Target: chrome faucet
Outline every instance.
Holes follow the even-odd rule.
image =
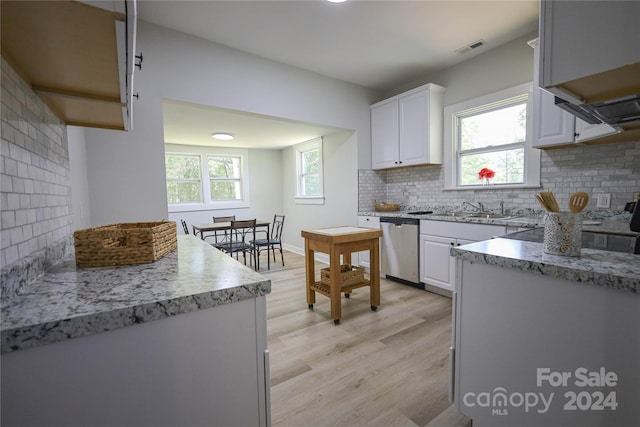
[[[463,200],[463,205],[466,204],[470,206],[475,210],[478,212],[484,212],[484,207],[482,203],[481,202],[477,202],[477,206],[472,203],[464,201]]]

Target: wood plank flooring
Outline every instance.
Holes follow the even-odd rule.
[[[318,294],[312,311],[306,303],[304,257],[286,251],[284,268],[279,261],[271,264],[271,270],[259,272],[272,280],[272,292],[267,298],[267,326],[270,355],[272,423],[274,427],[357,426],[378,426],[461,427],[470,425],[469,419],[456,411],[448,402],[448,353],[451,340],[451,299],[383,279],[381,283],[381,304],[377,312],[370,311],[369,288],[355,289],[350,299],[342,298],[342,324],[334,325],[330,317],[329,299]],[[316,261],[317,275],[325,265]]]

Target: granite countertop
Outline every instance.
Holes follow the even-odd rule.
[[[640,295],[640,255],[630,254],[583,248],[580,257],[570,257],[547,254],[543,252],[543,245],[539,243],[500,238],[488,240],[452,248],[450,254],[466,261],[487,264],[555,277],[572,281],[625,291]]]
[[[76,269],[73,254],[47,272],[44,276],[26,286],[8,302],[3,305],[1,315],[1,352],[5,353],[111,330],[265,295],[271,291],[271,281],[193,236],[178,236],[178,249],[153,263],[131,266],[100,268]]]
[[[544,214],[528,215],[515,215],[502,218],[495,218],[467,217],[464,216],[456,217],[440,215],[437,211],[431,214],[417,215],[412,215],[405,211],[386,212],[370,211],[362,211],[357,214],[363,216],[392,217],[404,217],[438,221],[495,225],[528,228],[544,227]],[[591,219],[585,216],[583,224],[583,230],[589,231],[636,236],[640,236],[640,233],[629,230],[629,219],[618,220],[620,219],[602,218]]]

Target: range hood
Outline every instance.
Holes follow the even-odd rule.
[[[640,94],[639,94],[609,101],[598,102],[590,104],[573,103],[557,96],[555,98],[555,105],[567,111],[588,123],[593,124],[605,123],[618,128],[623,128],[634,126],[640,126]]]

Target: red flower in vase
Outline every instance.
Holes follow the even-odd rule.
[[[495,172],[492,170],[488,168],[482,168],[478,173],[479,180],[480,179],[490,179],[494,177],[495,176]]]

